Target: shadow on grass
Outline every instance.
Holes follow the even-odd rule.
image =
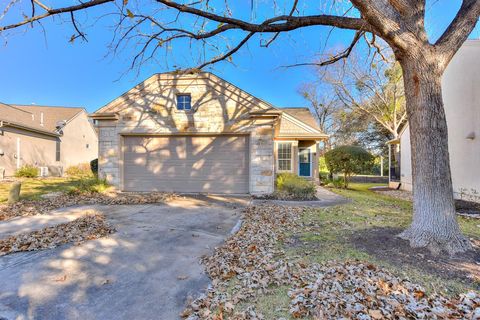
[[[383,261],[398,268],[414,268],[428,274],[435,275],[444,279],[459,281],[468,284],[473,284],[477,290],[480,289],[480,241],[474,241],[474,250],[469,252],[451,257],[447,255],[440,255],[436,256],[432,255],[428,249],[422,248],[411,248],[408,241],[395,237],[403,230],[398,228],[375,227],[363,230],[359,230],[349,237],[349,241],[355,249],[366,252],[371,256],[378,260]]]

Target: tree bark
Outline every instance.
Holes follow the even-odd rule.
[[[471,242],[462,235],[456,218],[448,148],[448,134],[442,94],[441,80],[443,71],[434,56],[428,60],[422,55],[414,57],[410,57],[401,62],[404,75],[405,91],[411,143],[413,190],[413,220],[411,226],[398,236],[409,241],[412,247],[426,247],[436,254],[445,251],[451,255],[471,249]]]

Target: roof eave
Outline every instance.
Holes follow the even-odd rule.
[[[274,139],[288,139],[301,140],[308,139],[323,140],[327,140],[329,137],[329,135],[323,134],[282,134],[274,137],[276,138]]]
[[[96,120],[119,120],[119,115],[116,113],[93,113],[88,115],[91,119]]]
[[[26,126],[13,122],[4,120],[0,120],[0,128],[6,126],[13,127],[27,131],[41,134],[54,137],[59,137],[63,135],[59,133],[42,130],[31,127]]]

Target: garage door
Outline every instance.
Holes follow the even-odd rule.
[[[249,168],[248,153],[248,136],[196,136],[124,137],[124,190],[129,191],[164,191],[187,192],[236,193],[248,193],[249,189],[248,184]]]

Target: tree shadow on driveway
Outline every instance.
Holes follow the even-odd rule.
[[[69,245],[43,251],[11,254],[0,258],[0,318],[8,316],[15,320],[17,316],[30,319],[177,319],[188,297],[200,293],[210,282],[199,261],[200,257],[209,253],[226,238],[239,218],[237,211],[223,206],[196,201],[194,205],[187,199],[165,205],[111,206],[99,207],[114,226],[118,232],[108,237],[90,241],[77,245]]]

